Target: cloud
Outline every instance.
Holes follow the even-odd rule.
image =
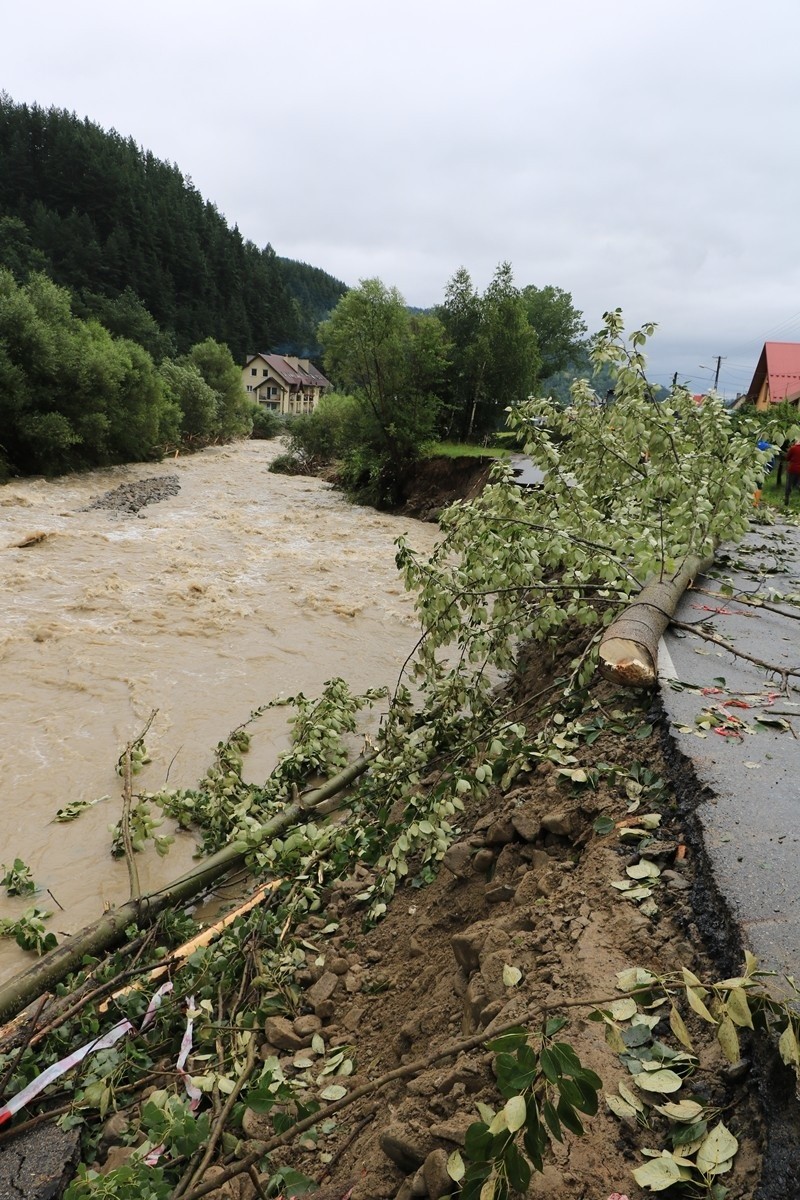
[[[675,0],[545,3],[541,0],[292,0],[230,0],[223,9],[208,0],[150,0],[112,5],[95,0],[42,1],[5,13],[0,63],[4,85],[13,99],[68,108],[126,136],[180,167],[246,238],[322,267],[348,282],[376,274],[420,306],[438,302],[447,279],[463,264],[482,288],[499,261],[511,260],[518,283],[553,284],[569,290],[592,328],[606,308],[622,306],[630,322],[660,321],[653,362],[663,374],[718,353],[753,363],[771,328],[800,339],[797,129],[800,125],[795,53],[800,27],[800,11],[793,0],[778,0],[757,10],[743,0]]]

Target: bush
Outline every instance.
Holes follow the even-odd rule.
[[[272,439],[284,432],[285,426],[281,417],[275,412],[256,402],[252,402],[251,414],[252,420],[252,426],[251,439]]]
[[[307,474],[307,471],[302,461],[292,454],[286,453],[278,456],[273,460],[269,467],[269,471],[273,473],[292,475],[298,475]]]
[[[321,399],[312,414],[299,416],[292,421],[289,431],[290,452],[310,469],[346,456],[353,446],[359,440],[357,432],[361,423],[362,405],[355,397],[332,393]]]

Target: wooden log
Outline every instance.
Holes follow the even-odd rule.
[[[638,595],[605,632],[599,646],[599,670],[603,676],[620,685],[641,688],[655,687],[658,676],[658,646],[683,594],[692,581],[711,566],[714,560],[712,555],[703,559],[696,556],[688,556],[679,571],[670,578],[655,577],[647,581]]]
[[[0,987],[0,1020],[14,1014],[45,991],[50,989],[78,967],[85,956],[97,956],[122,943],[130,926],[141,928],[153,923],[160,913],[170,907],[177,907],[201,893],[231,870],[241,867],[253,849],[300,821],[304,816],[344,789],[368,768],[374,757],[371,753],[357,759],[336,776],[318,788],[301,796],[270,821],[250,832],[247,841],[237,841],[205,859],[189,872],[159,890],[133,899],[110,911],[82,930],[71,935],[58,946],[44,955],[27,970],[15,976]]]

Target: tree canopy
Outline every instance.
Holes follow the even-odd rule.
[[[43,275],[34,273],[25,284],[18,284],[9,270],[0,271],[0,481],[13,474],[52,474],[115,463],[158,458],[169,447],[187,443],[196,446],[247,434],[252,426],[252,412],[238,370],[227,347],[209,338],[197,344],[182,359],[164,359],[159,369],[143,346],[128,338],[115,337],[95,319],[83,320],[73,313],[70,294]]]
[[[387,286],[377,279],[368,279],[342,297],[329,319],[321,324],[319,331],[326,370],[335,384],[356,397],[361,407],[357,451],[365,456],[361,470],[377,484],[380,497],[391,498],[406,467],[417,458],[424,443],[434,435],[447,353],[445,331],[436,316],[411,314],[398,290]]]
[[[0,93],[0,262],[22,283],[32,271],[44,271],[56,283],[71,290],[78,315],[96,317],[113,332],[138,340],[156,357],[182,351],[209,336],[229,345],[237,361],[256,348],[304,353],[319,317],[332,308],[345,286],[315,268],[278,259],[270,245],[260,248],[242,237],[174,164],[163,162],[133,141],[63,110],[16,103]]]

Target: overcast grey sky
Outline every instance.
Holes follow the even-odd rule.
[[[15,101],[62,107],[119,132],[177,165],[247,239],[323,268],[350,284],[374,275],[399,288],[410,305],[438,303],[446,282],[462,264],[482,290],[499,261],[510,260],[517,284],[556,285],[569,291],[593,331],[605,309],[622,306],[629,328],[652,319],[660,325],[650,351],[651,375],[664,383],[676,369],[695,391],[710,384],[717,355],[724,355],[719,386],[728,394],[748,386],[763,340],[800,340],[800,4],[793,0],[364,0],[33,0],[28,4],[4,1],[0,39],[0,85]]]

